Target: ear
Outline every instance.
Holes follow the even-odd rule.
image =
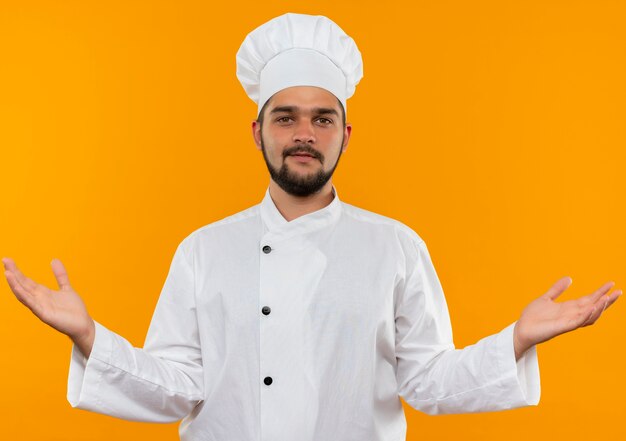
[[[254,120],[253,120],[251,125],[252,133],[253,138],[256,145],[257,150],[261,151],[262,150],[261,143],[261,125],[258,121]]]
[[[347,148],[349,140],[351,135],[352,127],[350,123],[346,123],[346,127],[344,129],[344,136],[342,148],[342,153],[343,151],[344,153]]]

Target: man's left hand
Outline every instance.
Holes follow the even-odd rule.
[[[524,352],[534,345],[548,340],[558,335],[595,323],[603,312],[614,303],[621,294],[622,290],[617,290],[607,296],[606,294],[614,286],[614,282],[607,282],[596,291],[586,296],[573,300],[558,303],[554,301],[572,284],[572,278],[564,277],[559,280],[543,295],[529,304],[523,311],[514,328],[514,344],[516,360],[520,358]]]

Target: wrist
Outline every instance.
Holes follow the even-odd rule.
[[[525,342],[523,338],[520,335],[519,326],[519,322],[517,322],[514,328],[513,337],[513,342],[516,361],[532,346]]]
[[[92,347],[95,340],[95,325],[94,320],[90,318],[84,330],[76,335],[71,337],[71,339],[73,342],[83,354],[84,356],[88,358],[91,352]]]

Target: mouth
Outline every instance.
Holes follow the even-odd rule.
[[[310,165],[317,161],[323,165],[323,156],[318,151],[307,144],[295,144],[286,150],[287,156],[286,154],[285,161],[289,157],[293,157],[292,161],[303,165],[307,164]]]
[[[311,155],[307,153],[295,153],[297,154],[292,154],[288,156],[295,158],[294,159],[298,162],[304,163],[309,162],[310,162],[316,159],[316,158]]]

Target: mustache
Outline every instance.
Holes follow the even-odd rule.
[[[283,160],[288,156],[298,153],[307,153],[321,162],[323,162],[323,155],[308,145],[304,144],[299,144],[288,148],[283,151]]]

